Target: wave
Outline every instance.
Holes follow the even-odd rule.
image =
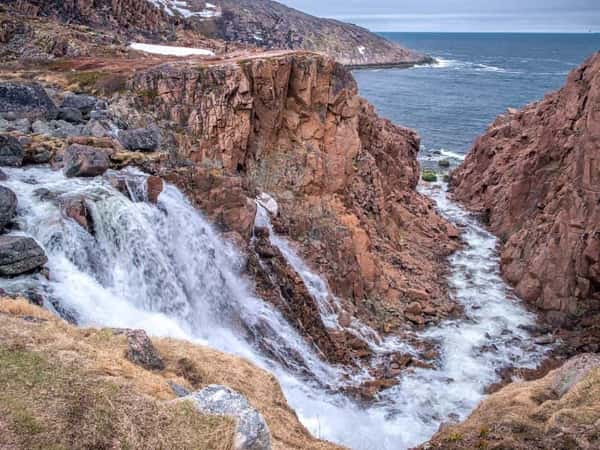
[[[436,61],[431,64],[421,66],[417,66],[414,68],[431,68],[455,70],[461,70],[479,72],[490,72],[510,74],[522,74],[522,71],[508,69],[492,65],[467,61],[437,57],[435,57]]]

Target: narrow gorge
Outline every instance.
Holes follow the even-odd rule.
[[[588,449],[596,448],[597,405],[571,399],[581,390],[595,392],[598,360],[592,353],[598,351],[597,256],[594,153],[597,149],[598,55],[571,74],[566,88],[541,102],[499,118],[448,181],[425,180],[419,160],[420,136],[379,116],[372,104],[362,97],[349,67],[432,63],[432,59],[370,35],[372,53],[351,47],[331,51],[322,40],[331,28],[360,40],[366,30],[313,18],[268,1],[246,4],[166,1],[56,2],[30,0],[0,4],[0,53],[6,58],[0,66],[0,384],[9,395],[0,402],[0,448],[75,448],[330,449],[485,448],[539,448],[521,442],[549,443],[542,429],[566,446],[577,432]],[[536,423],[564,407],[575,411],[568,426],[549,428]],[[527,423],[508,422],[517,397],[522,400]],[[303,41],[284,31],[307,22],[315,25]],[[547,416],[540,420],[525,399],[534,391]],[[257,21],[266,28],[251,37],[239,33]],[[510,426],[508,437],[488,421],[498,410],[498,422]],[[526,178],[532,169],[543,182],[537,191]],[[563,272],[570,274],[567,287],[558,286]],[[194,48],[197,53],[180,58],[182,48]],[[515,219],[522,216],[537,223],[525,225]],[[558,223],[546,225],[548,210]],[[541,239],[552,234],[556,248]]]

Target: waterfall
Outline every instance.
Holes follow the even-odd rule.
[[[466,416],[482,398],[484,386],[497,380],[496,369],[509,365],[534,366],[543,352],[532,343],[523,328],[535,320],[518,303],[499,276],[495,239],[446,198],[443,188],[429,192],[450,220],[463,224],[466,247],[451,258],[451,282],[456,300],[466,307],[466,319],[448,321],[422,332],[419,337],[436,343],[442,356],[435,369],[417,369],[405,375],[397,386],[384,392],[373,405],[358,405],[339,393],[338,388],[353,381],[343,368],[330,365],[315,355],[312,349],[279,312],[254,294],[252,286],[242,275],[244,260],[232,245],[222,240],[216,231],[175,186],[166,184],[156,206],[143,201],[145,174],[132,170],[119,173],[129,181],[125,195],[110,182],[115,173],[91,179],[70,179],[45,167],[4,169],[9,179],[3,183],[18,195],[18,232],[32,235],[48,253],[49,280],[40,274],[0,280],[0,288],[12,293],[34,289],[43,292],[47,306],[69,314],[82,325],[133,328],[144,328],[151,335],[185,339],[246,357],[258,365],[274,373],[302,422],[316,435],[358,449],[394,449],[411,447],[427,439],[450,415]],[[285,239],[272,232],[270,238],[305,282],[328,328],[341,327],[337,318],[341,306],[321,276],[310,269]],[[410,351],[410,346],[396,337],[383,339],[355,318],[348,328],[364,338],[376,352]],[[93,223],[93,235],[62,213],[61,201],[83,197]],[[258,221],[270,227],[267,213],[260,207]]]

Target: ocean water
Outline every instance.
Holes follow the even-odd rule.
[[[437,58],[438,64],[408,69],[371,69],[353,71],[362,95],[375,105],[380,114],[396,123],[416,129],[420,133],[424,152],[443,149],[460,154],[468,152],[475,138],[482,134],[495,117],[510,107],[519,108],[562,86],[569,71],[576,67],[595,51],[600,50],[600,34],[434,33],[383,33],[384,37]]]

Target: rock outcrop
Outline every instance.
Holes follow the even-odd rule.
[[[25,236],[15,235],[2,235],[0,238],[0,276],[16,276],[38,270],[48,261],[44,251],[33,238]]]
[[[552,324],[565,327],[576,324],[586,326],[598,323],[600,310],[600,103],[600,53],[596,54],[571,73],[564,88],[519,111],[511,110],[498,118],[477,142],[463,164],[452,176],[455,197],[470,208],[483,213],[492,231],[502,238],[502,271],[507,280],[514,285],[519,296],[543,310]]]
[[[219,385],[210,385],[186,398],[191,399],[195,407],[204,414],[223,415],[234,418],[236,423],[233,450],[271,450],[271,436],[268,426],[260,413],[250,405],[247,399],[239,393],[225,386]]]
[[[414,190],[420,173],[416,159],[420,139],[413,131],[398,127],[378,117],[371,106],[358,96],[354,79],[341,65],[326,57],[310,53],[290,53],[201,66],[185,63],[167,64],[139,72],[130,83],[138,110],[153,111],[157,123],[175,124],[171,146],[178,159],[190,160],[192,166],[166,171],[165,177],[184,189],[197,204],[227,232],[235,231],[247,239],[250,235],[256,208],[253,200],[258,192],[270,192],[279,203],[279,217],[275,222],[276,229],[299,244],[302,255],[326,276],[335,293],[346,300],[348,308],[383,330],[401,329],[411,323],[403,313],[408,304],[418,301],[422,306],[418,326],[449,315],[454,307],[445,293],[443,272],[444,257],[456,247],[456,230],[435,213],[432,203]]]
[[[583,354],[569,360],[562,366],[539,380],[513,383],[485,399],[464,423],[457,425],[447,425],[426,444],[418,448],[425,450],[442,449],[447,450],[470,449],[508,449],[515,450],[560,449],[600,449],[600,406],[598,402],[600,395],[600,357],[596,354]]]

